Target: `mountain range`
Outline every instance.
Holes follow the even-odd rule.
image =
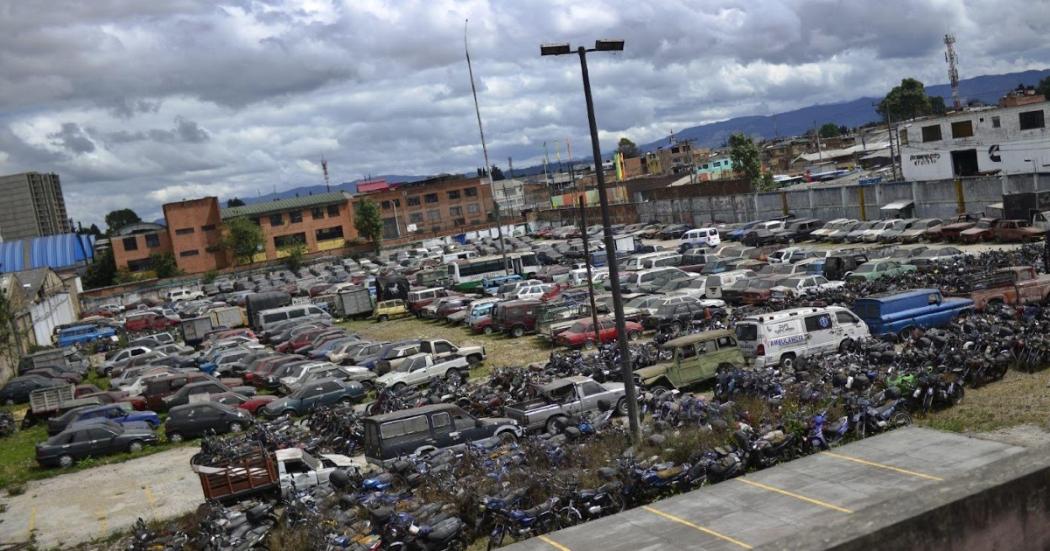
[[[722,121],[687,128],[675,133],[678,140],[690,140],[697,147],[721,147],[731,134],[740,132],[761,139],[802,135],[816,126],[831,122],[841,126],[854,127],[881,120],[874,107],[882,98],[862,97],[846,102],[815,105],[772,115],[736,117]],[[1050,68],[995,75],[984,75],[962,80],[959,84],[961,99],[965,102],[977,101],[986,104],[995,104],[1004,94],[1020,85],[1034,86],[1043,78],[1050,76]],[[241,197],[247,204],[326,192],[323,184],[298,187],[256,197]],[[951,89],[948,83],[926,86],[927,95],[944,97],[946,105],[951,105]],[[384,179],[392,183],[418,181],[428,176],[382,175],[371,179]],[[527,176],[543,173],[542,164],[523,168],[514,167],[514,176]],[[356,192],[357,184],[365,180],[356,180],[332,186],[332,190]],[[652,151],[669,144],[666,138],[638,146],[641,151]],[[578,162],[591,162],[589,157]]]

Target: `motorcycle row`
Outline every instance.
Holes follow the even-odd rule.
[[[251,500],[227,507],[214,503],[204,504],[193,522],[156,528],[139,524],[127,549],[172,549],[188,547],[211,550],[282,548],[371,550],[384,549],[459,550],[485,539],[489,549],[611,514],[911,423],[912,417],[957,404],[969,389],[1000,380],[1010,368],[1040,369],[1050,347],[1045,333],[1050,324],[1050,311],[1037,304],[1021,308],[994,306],[983,312],[967,312],[946,326],[899,338],[858,342],[842,353],[798,361],[792,368],[720,367],[709,399],[676,390],[640,393],[644,438],[633,446],[624,427],[609,410],[569,420],[552,433],[534,434],[518,440],[494,439],[421,457],[405,457],[384,470],[366,472],[351,467],[332,472],[329,484],[289,491],[279,500]],[[367,415],[442,401],[453,402],[478,415],[497,415],[505,404],[529,398],[534,384],[573,374],[616,380],[619,376],[619,354],[610,345],[590,355],[557,351],[545,365],[495,370],[488,382],[456,385],[440,382],[426,389],[400,392],[381,388]],[[364,440],[361,419],[349,406],[319,410],[298,421],[282,417],[237,435],[205,439],[195,462],[217,461],[258,443],[271,450],[295,445],[313,453],[358,453]],[[1042,263],[1035,248],[967,257],[920,276],[924,285],[963,289],[968,278],[1005,266]],[[691,331],[730,326],[739,317],[795,305],[845,303],[847,297],[916,286],[915,275],[909,281],[886,278],[784,303],[734,309],[730,314],[700,321]],[[654,344],[632,344],[632,367],[666,360]]]

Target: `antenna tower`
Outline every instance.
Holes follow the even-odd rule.
[[[961,109],[961,103],[959,95],[959,75],[957,66],[958,62],[958,58],[954,48],[956,40],[953,34],[949,33],[944,36],[944,42],[946,47],[945,58],[949,68],[948,74],[951,86],[954,109],[957,110]]]
[[[330,186],[329,175],[328,171],[327,162],[322,155],[321,164],[322,168],[327,192],[331,192]]]

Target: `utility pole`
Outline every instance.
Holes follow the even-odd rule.
[[[484,135],[483,128],[472,69],[469,53],[469,48],[467,38],[467,25],[470,20],[465,20],[464,31],[464,42],[466,58],[475,108],[485,165],[485,170],[487,174],[495,210],[497,226],[497,231],[502,259],[505,273],[509,275],[510,266],[508,265],[504,241],[502,232],[501,211],[499,203],[496,199],[495,187],[493,182],[491,166],[488,155]]]
[[[509,179],[513,179],[514,177],[513,172],[513,168],[512,157],[508,157],[508,175]]]

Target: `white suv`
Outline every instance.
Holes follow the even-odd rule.
[[[166,295],[167,302],[179,302],[206,298],[203,292],[199,290],[176,289],[169,291]]]

